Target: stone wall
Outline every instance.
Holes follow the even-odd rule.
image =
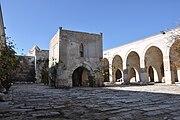
[[[37,82],[43,82],[43,80],[46,81],[48,81],[48,67],[49,59],[48,61],[49,57],[49,51],[47,50],[41,50],[37,52],[36,55],[36,62],[35,60],[36,64],[35,70],[36,72],[36,76]]]
[[[35,60],[35,67],[34,67],[36,75],[36,82],[42,82],[42,79],[46,81],[47,80],[48,82],[48,67],[49,59],[48,61],[49,57],[49,50],[42,50],[36,45],[29,51],[28,55],[30,56],[34,56]]]
[[[19,65],[16,71],[16,72],[15,76],[12,76],[13,81],[26,82],[34,82],[35,80],[35,69],[34,71],[35,63],[35,57],[31,56],[16,56],[17,60],[19,61]]]

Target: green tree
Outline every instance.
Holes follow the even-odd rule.
[[[15,46],[12,41],[8,40],[10,39],[8,37],[7,40],[6,44],[1,44],[0,51],[0,83],[7,91],[10,87],[10,83],[11,77],[15,72],[16,69],[18,65],[18,61],[16,59],[15,53],[16,55],[16,53],[14,49],[15,49]]]
[[[172,30],[165,32],[161,33],[167,36],[166,37],[167,43],[173,43],[170,48],[170,57],[171,67],[175,68],[180,69],[180,26],[178,26],[178,27]]]

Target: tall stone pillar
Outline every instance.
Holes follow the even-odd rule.
[[[148,76],[147,71],[145,67],[144,59],[140,60],[140,68],[141,72],[140,70],[140,76],[141,84],[146,84],[150,81],[148,81]]]
[[[123,72],[123,76],[124,82],[125,84],[129,84],[130,82],[128,78],[128,69],[124,69]]]
[[[178,70],[177,70],[178,82],[180,82],[180,69]]]
[[[125,84],[129,84],[130,82],[128,78],[128,67],[126,65],[126,61],[124,59],[123,66],[123,79]]]
[[[112,68],[113,70],[112,65],[112,59],[109,59],[109,80],[112,84],[113,82],[113,73]]]
[[[170,65],[170,61],[169,56],[163,56],[164,70],[165,80],[165,84],[174,84],[175,82],[176,81],[172,80],[171,69]]]

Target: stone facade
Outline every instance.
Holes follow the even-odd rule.
[[[49,50],[42,50],[36,45],[28,52],[28,56],[34,56],[35,60],[35,65],[36,81],[37,83],[42,82],[42,80],[44,76],[49,76],[47,75],[48,73],[48,64],[49,54]],[[48,80],[48,77],[44,78]],[[43,72],[44,71],[46,72]]]
[[[101,60],[103,55],[102,48],[102,34],[93,34],[89,33],[81,32],[66,30],[59,28],[59,29],[50,42],[49,55],[49,66],[51,70],[50,78],[51,84],[52,85],[53,84],[57,87],[63,87],[84,86],[102,86],[103,84],[103,79],[101,74],[100,73],[102,69],[102,64]]]
[[[180,74],[179,70],[175,67],[173,67],[173,55],[177,55],[177,59],[179,55],[180,57],[180,53],[172,49],[174,45],[175,45],[179,42],[172,39],[170,39],[172,35],[172,32],[179,32],[180,30],[179,28],[172,30],[143,39],[135,42],[105,51],[104,51],[103,55],[104,59],[104,66],[109,75],[109,78],[106,77],[107,81],[114,83],[118,81],[118,79],[122,79],[125,83],[133,83],[135,82],[145,84],[151,82],[163,82],[167,84],[174,84],[174,83],[179,81],[180,79]]]

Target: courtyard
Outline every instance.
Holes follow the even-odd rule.
[[[128,86],[106,87],[78,87],[67,89],[57,89],[46,86],[42,84],[24,84],[15,84],[11,87],[9,92],[6,96],[6,102],[0,102],[0,116],[1,120],[65,120],[69,120],[67,119],[76,120],[135,120],[133,119],[142,120],[180,120],[180,86],[176,85],[160,85],[138,86]]]

